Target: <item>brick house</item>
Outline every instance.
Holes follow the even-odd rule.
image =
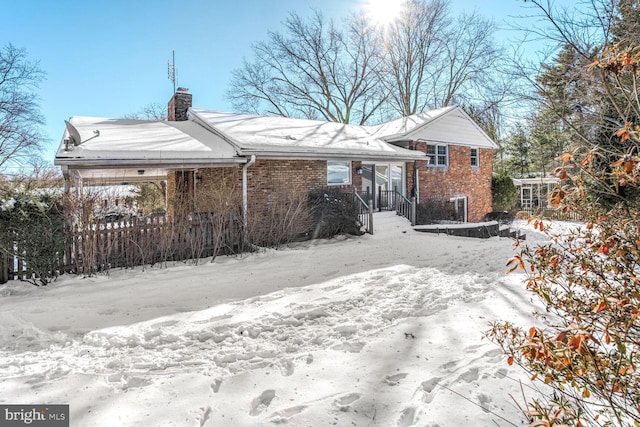
[[[435,196],[459,202],[465,219],[472,222],[480,221],[491,208],[492,150],[497,146],[460,107],[448,107],[407,117],[377,126],[361,126],[319,121],[216,112],[192,107],[192,94],[180,87],[169,102],[168,121],[158,121],[73,117],[69,121],[54,162],[62,168],[68,186],[145,182],[159,180],[167,182],[167,209],[170,214],[188,198],[193,211],[210,211],[211,194],[224,183],[242,196],[244,215],[249,211],[258,212],[278,202],[278,195],[297,187],[305,191],[332,186],[343,187],[370,197],[374,203],[379,203],[372,195],[381,190],[396,190],[405,196],[415,196],[419,202]]]

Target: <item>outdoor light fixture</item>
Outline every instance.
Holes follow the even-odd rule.
[[[144,175],[145,171],[144,169],[141,169],[137,170],[138,175]]]
[[[357,167],[356,169],[356,173],[357,175],[361,175],[363,174],[363,170],[362,167]]]

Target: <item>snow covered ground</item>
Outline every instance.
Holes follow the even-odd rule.
[[[375,214],[376,235],[309,242],[289,248],[204,262],[199,265],[110,272],[110,276],[64,277],[45,289],[15,282],[0,287],[0,403],[69,403],[72,426],[246,426],[286,424],[292,426],[521,426],[527,423],[511,397],[521,402],[521,383],[526,391],[529,383],[521,369],[508,366],[499,348],[481,337],[491,321],[505,319],[527,326],[532,324],[532,304],[521,283],[519,274],[505,275],[505,262],[514,254],[510,238],[474,239],[414,232],[407,221],[391,213]],[[542,238],[528,228],[529,245]]]

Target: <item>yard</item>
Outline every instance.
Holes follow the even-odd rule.
[[[44,289],[17,282],[0,286],[0,400],[4,403],[69,403],[72,426],[139,425],[170,426],[326,425],[349,426],[456,426],[460,425],[495,426],[523,425],[526,421],[511,397],[522,405],[521,379],[525,392],[533,394],[524,373],[514,366],[508,366],[499,348],[481,337],[492,320],[507,319],[525,326],[532,324],[532,305],[516,274],[505,275],[505,262],[514,254],[510,238],[472,239],[414,232],[407,220],[387,211],[374,216],[376,235],[311,241],[280,250],[271,250],[234,257],[217,257],[213,263],[133,270],[115,270],[93,277],[64,276]],[[529,229],[527,243],[542,238]]]

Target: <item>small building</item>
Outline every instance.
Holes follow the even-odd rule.
[[[513,180],[518,192],[518,199],[517,208],[523,210],[531,212],[540,209],[552,209],[547,197],[560,182],[558,177],[541,176],[540,177],[520,178],[514,178]]]
[[[471,221],[480,221],[491,209],[492,152],[497,146],[460,107],[452,106],[406,117],[376,126],[362,126],[311,120],[221,112],[192,107],[192,94],[180,87],[169,102],[168,121],[151,121],[73,116],[68,122],[54,163],[62,168],[68,186],[128,184],[158,180],[167,182],[167,211],[169,215],[187,199],[192,212],[210,211],[210,197],[221,182],[231,182],[242,196],[244,216],[250,211],[256,214],[278,203],[278,195],[298,187],[306,191],[331,187],[343,188],[366,196],[375,204],[382,203],[373,196],[385,191],[395,191],[407,197],[415,196],[419,203],[435,196],[452,200],[465,209],[463,217]]]

